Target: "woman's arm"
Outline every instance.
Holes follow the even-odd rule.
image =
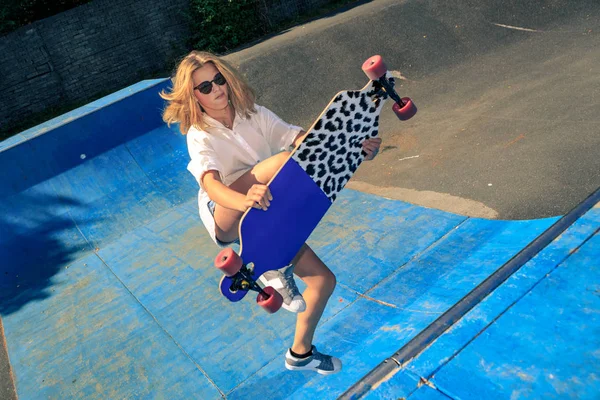
[[[202,176],[202,184],[208,195],[211,200],[223,207],[243,212],[252,207],[266,210],[270,204],[271,196],[268,186],[256,184],[251,187],[245,195],[234,190],[222,183],[218,171],[210,170]]]
[[[366,139],[362,144],[363,150],[364,150],[366,154],[365,161],[369,161],[373,160],[378,153],[382,142],[382,138],[369,138],[371,139]]]

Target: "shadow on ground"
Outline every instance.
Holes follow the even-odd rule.
[[[35,196],[20,194],[18,198],[20,213],[4,213],[0,218],[0,231],[2,238],[0,242],[0,259],[2,263],[0,267],[0,315],[5,316],[19,310],[29,302],[48,298],[51,294],[52,280],[61,268],[68,268],[69,263],[92,249],[84,238],[72,219],[69,211],[56,215],[54,211],[64,209],[80,209],[82,204],[70,198],[36,194]]]

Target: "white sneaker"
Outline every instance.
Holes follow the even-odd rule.
[[[313,344],[312,349],[312,355],[306,358],[302,359],[292,356],[289,348],[285,357],[285,365],[288,370],[296,370],[315,371],[323,375],[330,375],[339,372],[342,368],[341,360],[335,357],[323,354],[317,351],[316,347]]]
[[[291,312],[300,313],[306,310],[306,304],[296,285],[293,275],[293,270],[294,266],[291,264],[279,270],[270,270],[261,275],[258,280],[263,284],[263,287],[270,286],[280,293],[283,299],[282,307]]]

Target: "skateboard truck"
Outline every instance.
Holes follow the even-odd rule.
[[[252,268],[247,264],[243,264],[239,271],[235,274],[231,276],[232,282],[230,289],[233,293],[238,290],[242,290],[246,291],[253,290],[265,294],[262,289],[256,282],[252,277],[253,273]]]
[[[366,60],[363,64],[362,67],[363,72],[372,80],[379,83],[383,88],[386,94],[390,96],[395,102],[392,108],[394,112],[400,120],[404,121],[410,119],[416,114],[417,110],[416,106],[409,97],[401,98],[394,89],[394,85],[386,76],[387,68],[381,56],[375,55]]]
[[[247,291],[252,290],[258,292],[256,302],[269,313],[273,313],[279,310],[283,302],[282,296],[273,288],[269,286],[262,288],[258,285],[253,277],[253,268],[250,267],[251,263],[245,265],[240,257],[231,247],[220,251],[215,260],[214,264],[225,276],[230,278],[232,282],[229,288],[230,292],[237,292],[238,290]]]

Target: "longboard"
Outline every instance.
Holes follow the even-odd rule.
[[[374,56],[363,63],[363,69],[371,79],[363,89],[338,92],[310,128],[306,136],[275,175],[268,185],[274,199],[267,211],[251,208],[243,215],[239,226],[240,252],[239,256],[231,249],[222,250],[215,260],[215,266],[223,271],[225,275],[220,281],[220,289],[223,295],[231,301],[240,301],[250,289],[259,292],[257,300],[268,312],[275,312],[281,305],[281,296],[271,288],[260,288],[256,282],[259,276],[267,271],[282,268],[291,262],[367,155],[361,148],[365,139],[377,137],[380,113],[387,98],[392,97],[396,102],[394,110],[400,119],[408,119],[416,113],[416,108],[409,98],[400,99],[394,90],[394,80],[379,56]]]

